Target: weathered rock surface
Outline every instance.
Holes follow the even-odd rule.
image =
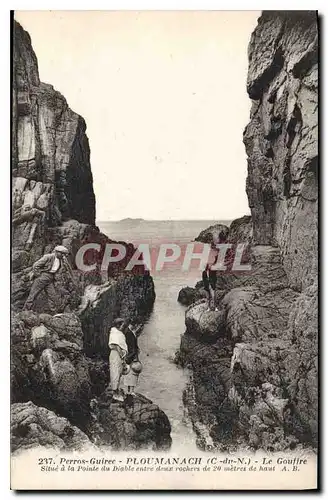
[[[112,396],[112,390],[106,389],[100,396],[91,402],[92,410],[92,420],[88,431],[91,436],[93,441],[100,447],[108,447],[108,445],[115,449],[136,449],[145,448],[157,450],[170,448],[171,444],[171,439],[170,435],[171,427],[168,419],[164,412],[147,398],[139,394],[132,396],[128,396],[124,403],[113,401]]]
[[[315,308],[317,298],[315,289],[307,289],[307,294],[300,294],[288,286],[286,274],[272,247],[258,246],[252,248],[256,257],[251,275],[234,279],[234,287],[221,291],[221,299],[217,302],[219,312],[207,311],[207,301],[193,303],[186,311],[186,330],[181,340],[180,350],[176,357],[176,361],[193,369],[193,388],[186,391],[186,404],[199,437],[198,442],[201,447],[207,449],[209,445],[203,434],[209,433],[212,447],[220,449],[243,445],[270,450],[279,450],[293,448],[299,443],[315,444],[317,432],[317,357]],[[223,395],[221,400],[214,396],[219,390]]]
[[[88,224],[95,224],[95,200],[92,184],[92,176],[89,159],[90,155],[88,140],[85,134],[86,125],[83,119],[69,108],[65,98],[50,85],[39,82],[37,58],[32,49],[29,34],[16,22],[14,28],[13,77],[13,176],[22,180],[25,186],[16,192],[17,196],[23,198],[23,206],[29,210],[35,208],[43,211],[50,210],[47,215],[58,221],[62,219],[75,219]]]
[[[11,370],[12,382],[12,400],[16,402],[29,400],[55,411],[77,423],[81,423],[87,415],[91,396],[91,386],[88,363],[83,350],[83,334],[78,317],[72,313],[53,316],[46,314],[38,314],[31,311],[24,311],[13,315],[12,324],[12,366]]]
[[[318,223],[317,209],[318,191],[318,174],[317,170],[318,154],[318,33],[316,12],[267,12],[263,13],[253,34],[249,46],[249,66],[247,86],[248,93],[253,101],[250,121],[245,130],[244,139],[248,160],[247,192],[252,215],[255,244],[268,245],[278,245],[281,251],[282,261],[292,287],[300,291],[317,280],[317,245]]]
[[[222,224],[218,223],[207,228],[200,233],[195,239],[195,240],[203,243],[214,244],[225,242],[229,232],[229,228]]]
[[[177,301],[178,300],[182,305],[188,306],[202,298],[206,298],[207,295],[205,290],[203,289],[197,290],[196,288],[190,287],[188,287],[190,286],[182,288],[179,292]]]
[[[217,338],[225,333],[224,328],[224,316],[222,310],[216,311],[208,311],[208,303],[203,301],[196,304],[187,309],[185,318],[186,332],[191,332],[195,337],[200,338],[205,342]]]
[[[288,335],[293,347],[288,354],[286,362],[288,374],[288,388],[287,390],[295,410],[295,425],[298,425],[298,432],[308,432],[308,438],[316,440],[318,431],[318,325],[318,290],[316,285],[313,285],[300,294],[294,304],[289,317]]]
[[[222,448],[224,432],[228,434],[228,449],[240,445],[272,451],[290,449],[303,445],[316,447],[318,415],[318,364],[317,215],[318,184],[317,163],[318,150],[317,139],[318,118],[317,113],[317,21],[315,12],[269,12],[262,13],[250,42],[247,90],[253,102],[250,120],[244,134],[248,163],[247,191],[252,217],[244,217],[230,224],[227,242],[251,242],[251,250],[248,256],[252,270],[244,273],[218,273],[217,290],[219,312],[216,319],[196,301],[186,311],[186,329],[176,361],[192,367],[193,381],[186,391],[185,400],[198,436],[198,446]],[[193,296],[197,299],[202,288],[199,283]],[[221,389],[217,400],[213,395],[213,387]],[[212,343],[204,333],[209,324]]]
[[[208,450],[215,448],[225,450],[234,439],[237,420],[234,405],[230,400],[228,395],[231,384],[231,374],[230,370],[231,358],[233,349],[230,341],[225,338],[218,338],[205,342],[201,339],[196,338],[190,333],[186,332],[181,339],[181,344],[176,360],[180,365],[190,367],[192,374],[192,380],[187,386],[184,395],[184,402],[188,410],[197,438],[197,444],[201,449]]]
[[[232,221],[229,227],[228,239],[229,243],[235,244],[242,243],[251,243],[253,239],[253,229],[252,220],[251,216],[245,216],[241,217]]]
[[[12,141],[13,155],[12,169],[13,185],[12,201],[13,209],[13,303],[22,306],[30,285],[27,274],[31,265],[57,243],[56,236],[62,244],[64,237],[54,228],[71,220],[81,241],[87,224],[95,224],[95,200],[92,184],[92,176],[89,159],[90,155],[84,120],[69,108],[64,97],[51,86],[40,82],[38,72],[37,60],[32,48],[29,36],[16,21],[14,27],[13,71],[13,114]],[[63,287],[69,296],[72,291],[72,282]],[[61,310],[66,309],[63,303]]]
[[[115,317],[129,318],[134,319],[138,318],[140,322],[144,321],[152,309],[155,298],[154,284],[151,276],[146,273],[142,275],[133,275],[129,274],[112,278],[104,283],[99,285],[95,285],[91,284],[86,286],[82,300],[81,307],[78,313],[82,323],[82,327],[84,334],[84,343],[85,349],[88,355],[99,355],[106,356],[108,353],[108,340],[110,327]]]
[[[11,355],[12,401],[15,407],[31,415],[31,428],[26,428],[16,446],[22,448],[45,442],[51,446],[70,447],[70,440],[66,440],[51,427],[53,422],[64,422],[69,431],[75,433],[73,425],[79,426],[81,437],[92,419],[90,400],[104,391],[109,384],[108,335],[114,318],[120,315],[124,318],[137,318],[142,323],[151,310],[155,297],[153,279],[141,265],[128,272],[123,271],[135,250],[134,245],[122,243],[126,250],[125,258],[103,270],[101,266],[107,243],[114,243],[95,226],[95,198],[93,190],[89,147],[84,119],[70,109],[64,97],[50,85],[40,82],[36,57],[28,33],[15,21],[13,47],[12,188],[13,231],[12,236],[12,326]],[[56,301],[52,301],[44,291],[39,294],[31,311],[21,311],[32,284],[28,277],[34,262],[60,244],[69,248],[73,277],[61,269],[55,276]],[[148,413],[157,426],[167,426],[167,417],[148,400],[143,402],[142,412],[135,411],[134,424],[142,427],[147,419],[144,415]],[[82,272],[75,264],[76,254],[82,246],[90,243],[98,245],[96,249],[89,249],[84,256],[84,264],[95,267],[90,271]],[[154,441],[154,433],[148,437],[145,433],[141,443],[146,446]],[[129,418],[124,413],[121,417],[122,422]],[[52,421],[48,433],[47,418]],[[68,418],[69,422],[52,413]]]
[[[14,307],[19,308],[23,305],[31,285],[27,276],[33,263],[45,253],[52,251],[57,244],[64,244],[69,248],[72,267],[75,269],[75,255],[81,246],[88,243],[95,243],[101,246],[99,251],[89,250],[84,259],[86,264],[97,264],[93,272],[77,273],[73,282],[69,277],[58,274],[56,286],[60,292],[61,303],[50,305],[44,293],[40,294],[35,309],[40,312],[62,312],[76,308],[87,284],[101,285],[110,276],[116,278],[122,275],[122,271],[135,250],[132,244],[126,244],[126,258],[108,267],[108,272],[103,273],[100,269],[106,243],[114,243],[107,236],[103,235],[95,225],[95,199],[93,190],[89,148],[84,120],[70,109],[64,97],[48,85],[42,84],[39,79],[36,57],[32,48],[29,36],[16,21],[14,27],[13,74],[13,161],[12,165],[13,189],[12,199],[13,211],[13,234],[12,238],[13,256],[12,298]],[[144,269],[141,266],[128,276],[128,284],[122,286],[131,288],[130,284],[135,275],[144,276]]]
[[[12,452],[17,453],[23,450],[39,447],[50,448],[54,450],[89,451],[96,450],[96,448],[86,435],[78,428],[74,426],[65,418],[59,416],[47,409],[36,405],[30,401],[25,403],[16,403],[11,406],[11,438]]]

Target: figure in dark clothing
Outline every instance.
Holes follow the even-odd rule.
[[[69,254],[69,250],[63,245],[55,246],[53,253],[46,254],[32,265],[32,270],[29,276],[30,280],[34,280],[28,297],[24,305],[24,310],[30,310],[33,308],[35,300],[42,291],[46,292],[49,300],[53,307],[55,307],[58,294],[55,289],[54,284],[55,277],[59,270],[63,267],[74,283],[74,279],[71,267],[67,259],[66,255]]]
[[[139,375],[142,370],[142,365],[139,359],[139,351],[137,338],[143,326],[133,322],[128,322],[124,330],[127,345],[128,349],[128,353],[126,357],[126,363],[130,365],[130,369],[124,377],[124,383],[127,388],[127,394],[135,395],[134,391],[136,386],[138,382]]]
[[[217,262],[218,257],[219,253],[217,249],[212,249],[210,259],[206,266],[206,267],[202,274],[202,280],[204,285],[204,289],[208,292],[208,311],[213,310],[217,311],[218,310],[215,303],[215,293],[217,278],[217,271],[211,269],[213,268]]]

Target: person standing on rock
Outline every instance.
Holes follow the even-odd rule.
[[[205,269],[202,274],[202,280],[204,285],[204,289],[208,292],[208,311],[213,310],[217,311],[218,310],[216,306],[215,299],[215,293],[217,278],[217,272],[211,269],[217,262],[219,254],[219,251],[213,243],[211,250],[210,257]]]
[[[57,295],[54,284],[55,277],[58,272],[62,268],[69,274],[73,282],[74,282],[73,272],[66,256],[69,254],[69,250],[63,245],[55,246],[54,252],[45,255],[34,263],[32,267],[32,270],[29,275],[30,280],[35,279],[33,283],[27,299],[22,310],[31,310],[37,297],[42,291],[46,292],[51,303],[56,305],[57,299]]]
[[[124,383],[127,388],[127,395],[135,395],[135,388],[138,382],[139,375],[142,370],[142,365],[139,359],[139,351],[137,339],[138,335],[142,328],[142,324],[139,325],[134,321],[129,322],[124,331],[128,348],[128,353],[126,357],[126,361],[127,365],[130,365],[130,369],[128,373],[124,376]]]
[[[120,402],[124,402],[124,397],[120,393],[120,382],[122,374],[127,372],[130,368],[127,368],[126,359],[128,348],[125,335],[123,330],[125,325],[123,318],[116,318],[110,331],[109,336],[109,347],[110,351],[109,358],[110,382],[113,393],[113,400]]]

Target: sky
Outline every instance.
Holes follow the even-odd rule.
[[[86,122],[91,152],[91,161],[96,199],[96,217],[98,221],[117,220],[128,217],[150,219],[231,219],[250,213],[245,188],[247,162],[242,137],[243,131],[248,121],[251,102],[246,91],[248,42],[261,12],[254,11],[16,11],[15,17],[30,34],[38,62],[41,81],[51,84],[65,96],[71,109],[83,116]]]

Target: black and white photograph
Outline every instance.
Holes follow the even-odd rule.
[[[315,490],[317,486],[318,420],[318,119],[319,14],[314,10],[198,10],[181,11],[132,10],[17,10],[11,13],[11,309],[10,362],[11,488],[15,490],[250,490]]]

